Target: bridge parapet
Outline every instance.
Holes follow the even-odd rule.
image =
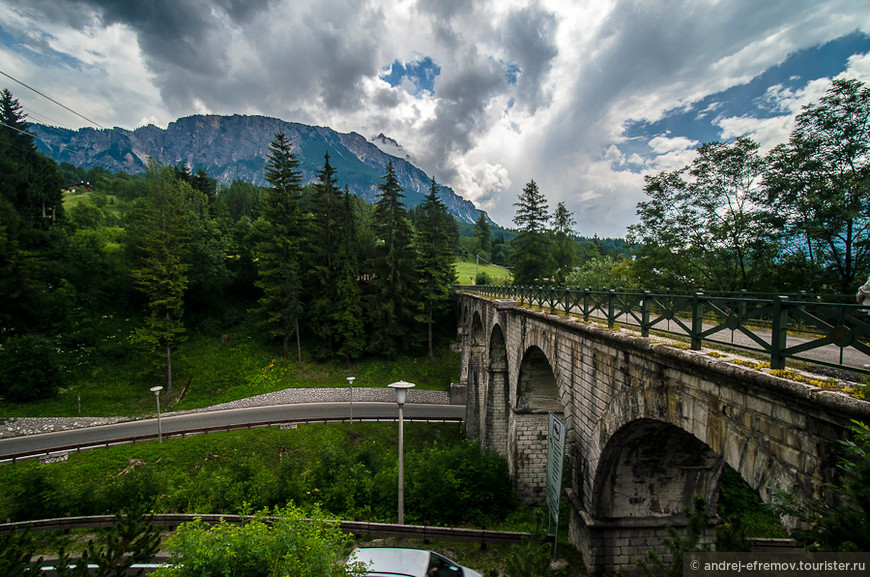
[[[507,306],[476,295],[462,294],[458,297],[462,320],[476,325],[476,352],[468,358],[469,396],[478,400],[466,406],[469,435],[506,454],[519,496],[530,503],[542,503],[546,463],[547,411],[559,412],[568,424],[571,518],[570,534],[591,571],[634,571],[635,550],[658,547],[666,525],[679,525],[694,493],[706,497],[710,508],[715,507],[720,473],[726,462],[767,500],[775,487],[803,497],[829,498],[825,484],[835,480],[839,441],[850,436],[852,418],[870,423],[870,403],[749,368],[701,350],[686,349],[560,314]]]
[[[511,302],[579,315],[586,321],[597,319],[614,328],[621,325],[635,327],[646,337],[653,333],[670,334],[688,339],[692,348],[698,350],[704,344],[729,346],[761,353],[767,357],[773,369],[782,369],[788,359],[870,373],[865,366],[870,355],[870,307],[855,303],[853,295],[827,295],[756,293],[714,293],[694,292],[686,294],[632,290],[598,290],[563,287],[497,286],[471,286],[462,290],[495,299],[495,307],[506,307]]]

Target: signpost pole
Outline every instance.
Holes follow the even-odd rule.
[[[555,520],[555,532],[553,552],[553,561],[556,560],[557,551],[559,516],[562,474],[567,430],[566,423],[552,412],[549,412],[547,476],[546,499],[550,515],[548,517],[548,533],[552,521]]]

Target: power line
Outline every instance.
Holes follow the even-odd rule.
[[[22,108],[27,114],[27,118],[30,119],[35,117],[39,117],[44,120],[36,119],[39,123],[44,125],[48,124],[62,128],[69,128],[64,126],[62,122],[54,118],[31,109],[23,105]]]
[[[42,141],[50,150],[50,146],[52,143],[34,134],[28,130],[13,126],[0,121],[0,128],[7,128],[12,130],[19,134],[26,134],[34,139]],[[78,157],[87,161],[87,157],[83,154],[77,151],[70,149],[66,149],[67,153]],[[21,147],[22,146],[11,145],[12,147],[26,152],[28,149]]]
[[[87,121],[99,128],[104,130],[104,127],[72,109],[48,96],[36,89],[0,70],[0,74],[12,80],[61,107]]]

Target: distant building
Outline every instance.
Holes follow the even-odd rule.
[[[78,182],[80,183],[70,184],[63,187],[62,190],[64,194],[74,194],[84,192],[93,192],[93,186],[86,182]]]

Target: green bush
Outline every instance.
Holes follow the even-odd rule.
[[[331,577],[350,575],[341,560],[341,549],[351,538],[341,532],[338,524],[327,521],[308,521],[299,508],[289,506],[274,510],[275,519],[266,519],[271,511],[263,510],[247,523],[240,525],[231,525],[222,520],[218,525],[206,526],[198,519],[180,526],[168,540],[168,549],[173,556],[170,561],[172,567],[161,569],[154,573],[155,577],[180,577],[210,575],[243,575],[247,577],[266,577],[291,575],[301,577]],[[312,519],[323,519],[323,514],[315,509],[308,514]]]
[[[443,446],[436,444],[419,451],[413,452],[406,461],[405,500],[408,518],[448,525],[459,523],[485,524],[487,520],[503,519],[515,506],[506,460],[494,452],[483,450],[477,443],[466,439],[461,442]]]
[[[0,374],[0,392],[7,400],[15,402],[25,402],[52,397],[64,383],[64,376],[53,341],[42,336],[25,334],[12,337],[5,342],[0,350],[0,364],[4,369]]]

